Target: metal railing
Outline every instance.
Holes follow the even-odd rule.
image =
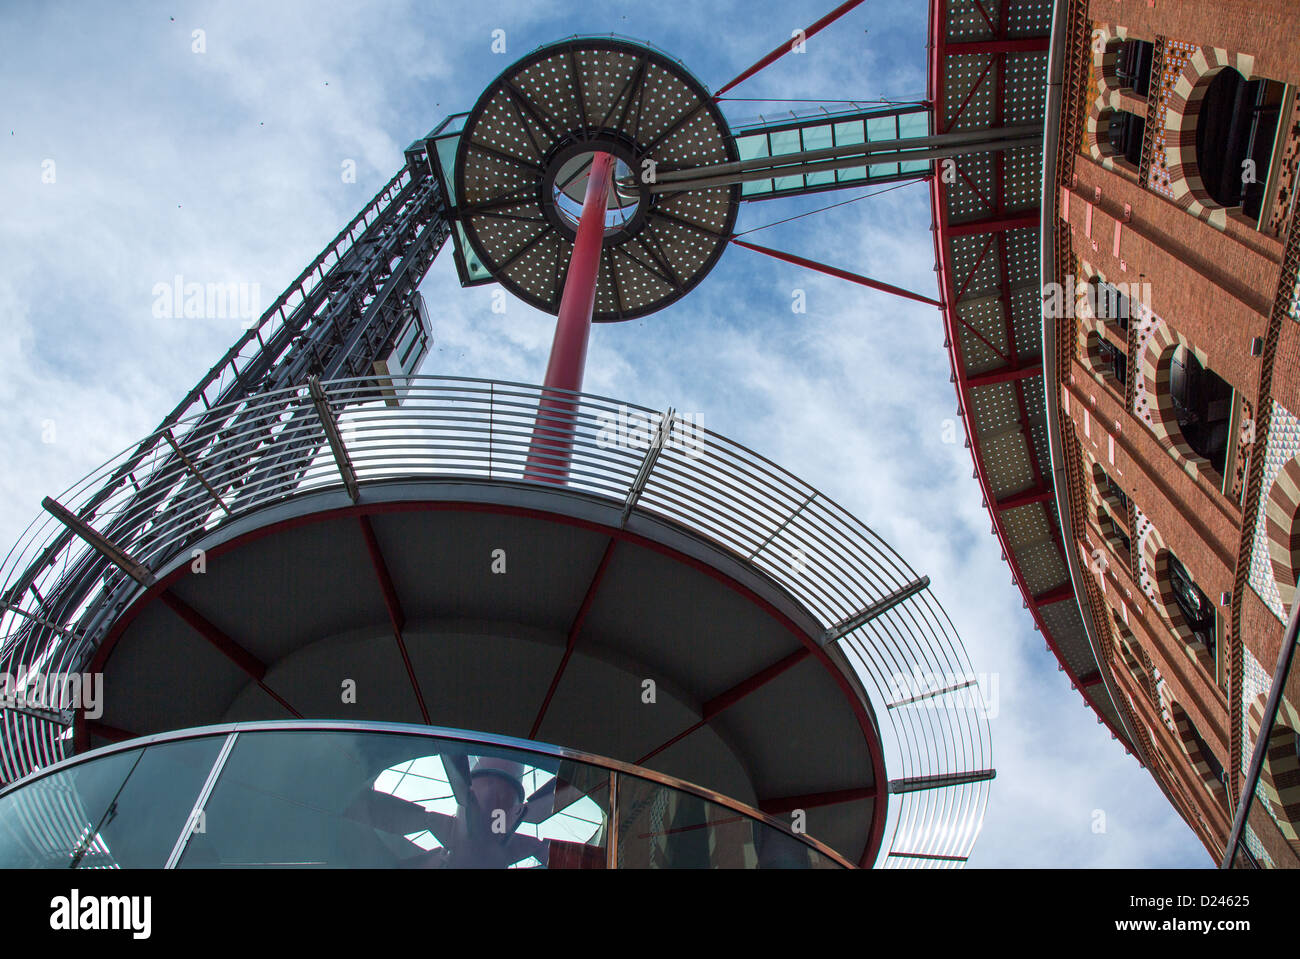
[[[838,644],[877,710],[891,775],[890,835],[881,850],[882,865],[951,865],[965,862],[981,826],[992,772],[990,732],[978,679],[945,611],[919,576],[873,531],[814,488],[758,454],[678,415],[587,394],[572,394],[572,406],[550,424],[574,433],[566,490],[622,506],[623,523],[636,514],[672,524],[759,570],[817,620],[824,645]],[[222,525],[300,494],[344,487],[344,480],[307,386],[247,397],[219,441],[182,421],[173,430],[179,457],[161,434],[130,448],[55,499],[94,530],[130,530],[115,547],[155,574]],[[555,489],[555,479],[533,479],[525,468],[543,390],[537,386],[465,378],[413,376],[396,378],[407,391],[401,407],[386,406],[375,378],[334,380],[321,385],[364,501],[365,485],[387,480],[486,481]],[[66,532],[63,522],[48,513],[34,521],[0,563],[7,604],[0,612],[0,672],[64,674],[83,671],[117,616],[140,590],[138,581]],[[9,781],[68,754],[67,719],[0,707],[0,776]],[[90,563],[100,588],[72,608],[62,608],[55,592],[69,567]],[[142,448],[154,451],[105,493],[105,481]],[[284,458],[285,448],[295,451],[293,470],[258,469]],[[29,567],[60,540],[35,577]]]

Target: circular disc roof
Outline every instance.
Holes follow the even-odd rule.
[[[681,64],[646,46],[611,38],[581,38],[543,47],[508,68],[482,95],[466,120],[456,159],[456,186],[465,233],[476,254],[501,284],[530,305],[557,314],[577,228],[569,208],[581,200],[592,153],[609,152],[619,160],[598,280],[593,320],[606,322],[629,319],[655,312],[676,301],[702,280],[718,259],[734,227],[740,195],[738,185],[655,194],[648,189],[655,173],[739,160],[733,138],[711,95]]]

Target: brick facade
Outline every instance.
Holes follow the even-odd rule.
[[[1250,752],[1260,727],[1259,680],[1242,681],[1247,656],[1271,674],[1285,629],[1277,608],[1288,608],[1297,590],[1284,582],[1268,603],[1251,583],[1252,557],[1260,535],[1269,576],[1300,570],[1300,451],[1268,440],[1270,430],[1300,414],[1300,310],[1296,305],[1294,210],[1287,203],[1295,176],[1296,129],[1284,127],[1278,141],[1272,202],[1259,222],[1215,206],[1197,173],[1195,125],[1208,79],[1227,68],[1255,78],[1300,85],[1300,5],[1288,0],[1075,0],[1075,13],[1065,90],[1057,192],[1043,213],[1057,220],[1057,283],[1101,280],[1115,285],[1144,284],[1150,300],[1136,305],[1125,333],[1088,316],[1047,319],[1057,324],[1059,413],[1070,475],[1087,487],[1070,502],[1088,504],[1069,520],[1077,553],[1095,581],[1084,597],[1109,651],[1108,667],[1141,731],[1148,769],[1216,861],[1223,855]],[[1170,362],[1174,353],[1191,356],[1233,388],[1233,417],[1224,477],[1185,443],[1170,400]],[[1269,811],[1251,813],[1252,836],[1275,866],[1300,866],[1300,833],[1287,816],[1300,820],[1300,764],[1294,771],[1279,738],[1267,783]],[[1215,610],[1214,651],[1194,635],[1174,599],[1170,565],[1175,556]],[[1114,71],[1117,52],[1128,37],[1153,43],[1157,68],[1148,96],[1121,87]],[[1124,161],[1103,141],[1116,110],[1147,120],[1140,165]],[[1129,382],[1121,384],[1098,362],[1101,340],[1124,348]],[[1288,689],[1289,709],[1300,720],[1300,689]],[[1107,476],[1128,501],[1104,489]]]

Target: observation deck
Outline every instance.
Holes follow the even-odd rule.
[[[757,454],[680,416],[586,394],[569,394],[546,432],[572,438],[567,482],[536,478],[527,465],[544,392],[542,387],[471,379],[414,376],[339,380],[249,397],[220,415],[183,421],[133,447],[51,502],[0,567],[6,601],[2,660],[33,675],[103,675],[102,712],[9,704],[0,710],[0,767],[9,781],[87,749],[214,724],[293,720],[420,723],[535,741],[540,738],[637,767],[636,776],[670,776],[789,824],[802,809],[808,836],[857,865],[951,865],[963,863],[979,830],[992,772],[988,726],[971,666],[951,623],[922,578],[872,531],[818,491]],[[87,586],[75,604],[50,609],[38,599],[75,572]],[[210,422],[231,423],[211,460]],[[395,387],[404,392],[400,407],[384,402]]]

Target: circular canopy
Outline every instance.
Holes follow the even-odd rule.
[[[581,204],[591,157],[597,151],[612,153],[618,161],[596,293],[594,321],[625,320],[658,311],[684,295],[710,271],[733,231],[739,199],[738,185],[651,194],[654,176],[673,170],[735,161],[739,158],[727,124],[706,89],[677,62],[645,46],[610,38],[582,38],[545,46],[508,68],[482,95],[467,119],[457,153],[455,186],[465,233],[477,256],[503,286],[536,308],[557,314],[577,228],[572,209]]]

